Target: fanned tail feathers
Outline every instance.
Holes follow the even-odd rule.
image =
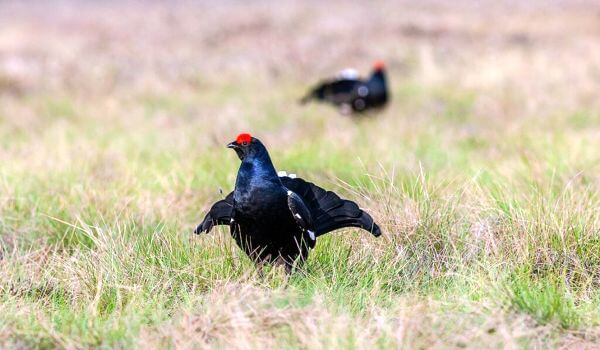
[[[306,181],[300,178],[296,178],[294,174],[287,175],[285,172],[280,172],[279,175],[283,185],[287,188],[300,196],[310,211],[313,218],[313,226],[317,237],[337,229],[348,227],[354,227],[361,228],[368,231],[376,237],[381,235],[381,230],[370,215],[359,208],[357,204],[349,200],[343,199],[333,192],[325,190],[312,183]],[[196,228],[195,233],[199,234],[204,232],[208,233],[216,225],[228,225],[231,223],[233,210],[233,191],[224,199],[216,202],[211,208],[200,225]]]
[[[325,190],[311,183],[299,178],[292,178],[284,176],[280,178],[284,186],[302,197],[306,204],[313,214],[313,219],[316,235],[319,236],[337,229],[348,227],[356,227],[364,229],[370,232],[375,236],[381,235],[381,230],[370,215],[359,208],[357,204],[351,201],[343,199],[333,192]]]

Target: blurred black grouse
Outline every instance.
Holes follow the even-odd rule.
[[[342,114],[358,113],[377,108],[382,107],[388,102],[388,93],[384,63],[378,60],[374,65],[373,71],[370,77],[366,80],[360,80],[355,70],[344,70],[336,78],[324,81],[310,91],[301,101],[303,104],[313,100],[325,101],[337,106]]]
[[[234,191],[214,204],[200,225],[196,228],[195,233],[209,232],[214,225],[229,225],[231,234],[239,246],[257,263],[272,262],[285,264],[286,270],[290,272],[295,261],[304,261],[308,255],[309,249],[314,247],[317,237],[339,228],[348,227],[358,227],[366,230],[378,237],[382,232],[371,216],[363,211],[352,201],[341,199],[338,195],[292,175],[288,176],[279,176],[275,169],[265,146],[257,139],[248,134],[240,134],[236,140],[226,146],[234,150],[242,161],[238,173]]]

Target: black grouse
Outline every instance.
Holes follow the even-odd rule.
[[[388,102],[388,92],[386,80],[385,67],[383,61],[377,61],[374,65],[373,71],[370,77],[362,81],[354,70],[344,70],[336,78],[327,80],[322,82],[311,90],[300,102],[303,104],[313,100],[325,101],[337,106],[342,114],[359,113],[376,108],[382,107]]]
[[[302,262],[307,258],[309,249],[314,247],[318,237],[331,231],[345,227],[357,227],[367,230],[377,237],[382,232],[370,215],[363,211],[352,201],[341,199],[338,195],[294,176],[279,176],[275,169],[265,146],[257,139],[248,134],[240,134],[236,140],[226,145],[236,152],[241,161],[234,189],[225,199],[215,202],[194,233],[210,232],[214,225],[229,225],[231,234],[241,249],[257,263],[283,263],[289,273],[296,261]]]

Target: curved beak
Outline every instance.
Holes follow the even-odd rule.
[[[225,147],[233,149],[238,149],[240,146],[236,143],[238,142],[234,141],[232,142],[231,142]]]

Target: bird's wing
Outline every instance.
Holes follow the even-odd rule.
[[[313,226],[313,222],[311,212],[302,199],[299,195],[290,190],[287,191],[288,196],[287,200],[288,206],[296,222],[308,235],[309,243],[311,243],[311,247],[314,246],[314,242],[316,241],[316,237]]]
[[[228,225],[231,223],[233,211],[233,192],[229,193],[225,199],[215,202],[203,220],[198,226],[194,232],[194,233],[199,234],[204,232],[208,233],[215,225]]]
[[[319,187],[314,184],[299,178],[292,178],[285,176],[280,177],[284,186],[299,196],[310,211],[313,223],[314,231],[317,237],[337,229],[347,227],[357,227],[368,231],[375,236],[381,235],[381,230],[370,215],[359,208],[357,204],[351,201],[340,198],[337,194]]]
[[[307,95],[301,99],[301,103],[305,103],[312,99],[323,100],[327,100],[336,104],[347,103],[356,95],[358,86],[362,83],[360,80],[354,79],[343,78],[341,79],[336,79],[322,82],[309,91]]]
[[[357,89],[361,82],[361,81],[354,79],[340,79],[331,82],[325,87],[324,96],[328,99],[334,103],[350,103],[352,99],[356,97],[357,93]]]

